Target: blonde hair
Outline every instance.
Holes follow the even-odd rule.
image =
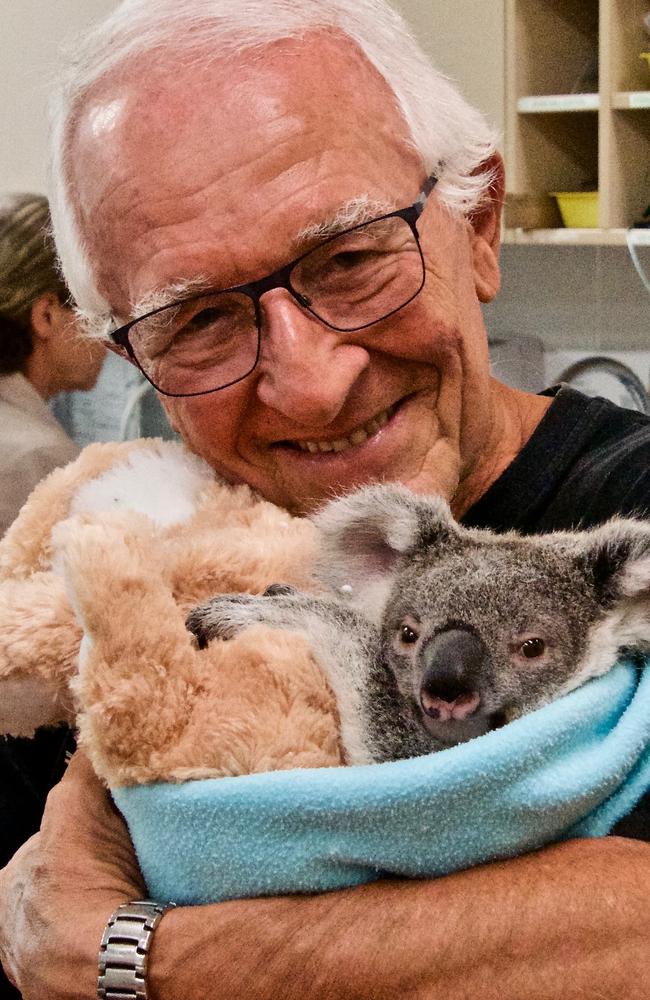
[[[484,165],[495,149],[495,134],[480,114],[465,101],[454,85],[428,62],[400,15],[383,0],[124,0],[116,11],[81,40],[75,40],[74,55],[52,106],[51,204],[56,241],[67,282],[82,311],[90,321],[109,314],[108,306],[96,287],[92,266],[69,192],[69,136],[89,88],[119,65],[145,51],[157,51],[161,56],[190,51],[198,62],[257,48],[284,38],[301,37],[310,30],[329,28],[345,35],[357,45],[388,84],[427,172],[439,174],[438,196],[453,211],[467,215],[484,200],[494,176]]]
[[[0,196],[0,373],[4,374],[21,371],[32,350],[31,321],[32,304],[42,295],[49,292],[56,294],[62,301],[66,296],[66,287],[58,271],[55,247],[50,234],[50,216],[47,198],[38,194],[22,193]]]

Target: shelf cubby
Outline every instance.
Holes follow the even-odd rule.
[[[581,86],[582,81],[596,81],[599,31],[599,17],[598,0],[518,0],[510,5],[508,44],[516,54],[512,84],[517,97],[574,93],[580,90],[594,90],[593,86]]]
[[[644,15],[650,12],[650,0],[506,0],[506,157],[510,192],[513,201],[537,200],[542,206],[552,192],[599,190],[599,229],[565,231],[556,226],[527,231],[516,221],[517,229],[505,233],[510,242],[566,242],[614,244],[624,242],[626,229],[639,219],[650,200],[650,67],[639,55],[650,48],[650,37],[644,29]],[[538,218],[553,218],[546,206]]]

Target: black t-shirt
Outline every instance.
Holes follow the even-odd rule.
[[[591,399],[567,387],[546,391],[555,398],[530,440],[503,474],[461,520],[466,526],[485,527],[498,531],[515,529],[525,534],[594,526],[614,515],[650,517],[650,417],[618,407],[603,399]],[[0,827],[0,864],[5,864],[21,843],[38,829],[47,792],[63,775],[65,753],[74,747],[70,732],[64,728],[38,734],[36,740],[0,740],[0,804],[3,818]],[[650,840],[650,795],[638,809],[617,827],[615,832]]]
[[[464,525],[502,531],[514,529],[525,534],[594,527],[615,515],[650,518],[650,417],[618,406],[602,398],[589,398],[565,385],[541,393],[555,398],[531,438],[513,462],[462,519]]]

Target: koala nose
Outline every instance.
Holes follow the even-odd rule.
[[[479,679],[486,660],[487,650],[481,639],[473,633],[465,629],[449,629],[435,635],[424,647],[422,653],[423,669],[420,688],[420,701],[423,711],[432,718],[442,721],[453,719],[465,719],[475,713],[480,704]]]

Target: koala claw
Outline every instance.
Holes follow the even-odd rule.
[[[199,648],[203,650],[212,639],[219,638],[224,640],[231,639],[248,626],[263,619],[261,615],[255,613],[255,605],[262,599],[248,595],[219,596],[192,609],[185,621],[187,629],[195,635]]]
[[[298,591],[291,585],[280,583],[273,583],[264,591],[263,596],[267,597],[284,596],[298,593]]]

